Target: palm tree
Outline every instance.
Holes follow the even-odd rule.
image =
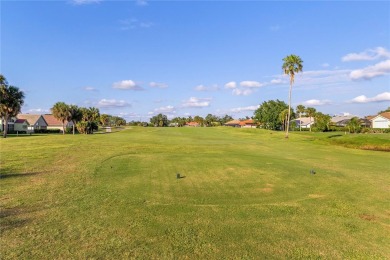
[[[301,105],[298,105],[296,108],[296,112],[300,114],[299,115],[300,120],[301,120],[303,112],[304,114],[305,112],[305,106]],[[300,132],[301,130],[301,122],[299,126],[300,128]]]
[[[62,122],[63,132],[64,135],[65,133],[65,121],[70,121],[71,117],[69,109],[69,106],[63,102],[57,102],[51,109],[52,112],[54,117]]]
[[[311,131],[311,123],[312,117],[313,119],[316,114],[316,109],[311,107],[309,107],[306,109],[306,113],[310,120],[309,129],[310,127],[310,133]]]
[[[75,127],[78,121],[79,122],[82,118],[82,112],[78,106],[74,105],[70,105],[69,108],[70,121],[72,121],[73,125],[73,136],[75,133]]]
[[[288,120],[288,111],[289,113],[288,109],[286,109],[282,111],[279,115],[279,119],[282,123],[283,126],[283,130],[285,130],[287,126]]]
[[[8,122],[11,117],[15,117],[21,110],[21,108],[24,103],[24,95],[23,91],[20,91],[18,87],[8,85],[8,83],[4,76],[0,74],[0,115],[5,123],[4,126],[4,131],[3,135],[6,139],[8,131]]]
[[[283,62],[282,68],[285,74],[290,76],[290,82],[289,99],[288,120],[287,119],[286,136],[284,137],[288,138],[289,125],[291,112],[291,100],[292,86],[294,82],[296,72],[297,73],[302,72],[303,66],[302,64],[303,62],[299,56],[291,54],[291,55],[287,56],[283,59],[284,63]]]

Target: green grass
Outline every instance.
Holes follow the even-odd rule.
[[[333,143],[338,138],[354,143],[357,137],[331,136],[331,134],[291,132],[289,139],[285,139],[283,133],[254,129],[220,128],[135,128],[111,134],[83,135],[46,135],[0,139],[1,157],[0,201],[1,259],[87,259],[111,259],[134,258],[151,259],[182,258],[199,259],[265,258],[382,259],[390,258],[390,178],[389,153],[347,148]],[[363,139],[375,144],[378,139],[389,140],[388,135],[365,135]],[[177,172],[185,177],[176,180]],[[310,174],[311,169],[316,171],[315,175]]]

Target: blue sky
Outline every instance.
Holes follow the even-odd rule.
[[[386,1],[271,1],[126,1],[70,0],[66,1],[1,1],[1,72],[11,84],[20,87],[26,95],[23,113],[48,113],[53,104],[60,101],[81,106],[96,106],[103,113],[122,116],[127,120],[146,120],[160,112],[170,117],[194,115],[205,116],[209,113],[220,115],[229,114],[236,118],[251,116],[260,103],[273,99],[288,101],[289,79],[282,72],[282,59],[289,54],[299,55],[304,62],[303,72],[297,76],[293,88],[292,105],[304,104],[330,115],[347,113],[360,116],[372,115],[390,106],[390,3]]]

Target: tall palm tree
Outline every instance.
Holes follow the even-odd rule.
[[[58,102],[54,104],[54,105],[51,109],[52,112],[54,117],[62,122],[63,132],[64,135],[65,133],[65,121],[69,121],[71,118],[69,108],[69,106],[63,102]]]
[[[0,74],[0,115],[3,119],[4,123],[4,131],[3,135],[6,139],[8,131],[8,122],[11,117],[15,117],[21,110],[21,108],[24,103],[24,95],[23,91],[20,91],[18,87],[8,85],[8,83],[3,75]]]
[[[299,115],[300,120],[301,120],[303,112],[304,114],[305,112],[305,106],[301,105],[298,105],[296,108],[296,112],[300,114]],[[300,124],[300,132],[301,130],[301,122]]]
[[[282,68],[284,72],[284,74],[289,75],[290,79],[289,101],[288,118],[286,130],[286,136],[284,137],[288,138],[289,125],[291,112],[291,102],[292,86],[294,82],[296,72],[297,73],[302,72],[303,66],[302,64],[303,62],[299,56],[292,54],[288,56],[287,56],[283,59],[284,63],[283,62]]]
[[[311,107],[309,107],[306,109],[306,113],[310,120],[309,129],[310,127],[310,131],[311,133],[311,129],[312,117],[313,119],[316,114],[316,109]]]

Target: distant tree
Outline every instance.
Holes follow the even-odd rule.
[[[8,131],[8,122],[11,117],[15,117],[21,110],[21,108],[24,103],[24,92],[19,90],[19,88],[14,86],[9,85],[5,77],[0,73],[0,115],[2,118],[4,123],[3,132],[3,137],[6,138]]]
[[[70,118],[69,118],[72,123],[73,123],[72,129],[73,135],[75,134],[75,130],[77,122],[79,122],[82,118],[82,112],[78,106],[76,105],[69,105],[69,110]]]
[[[112,120],[113,120],[115,126],[121,126],[126,125],[126,120],[124,118],[117,116],[112,116]]]
[[[285,102],[278,100],[270,100],[266,102],[263,102],[257,110],[255,110],[254,115],[254,119],[256,119],[264,129],[276,130],[281,129],[282,125],[282,121],[280,120],[280,116],[281,112],[288,108],[288,106]]]
[[[219,123],[220,121],[221,125],[223,125],[228,122],[233,120],[233,117],[229,115],[226,114],[224,117],[220,118]]]
[[[194,118],[194,122],[196,122],[200,125],[203,126],[204,124],[204,118],[200,116],[195,116]]]
[[[289,113],[288,109],[286,109],[282,111],[279,115],[279,119],[282,123],[283,128],[282,129],[282,130],[286,130],[286,129],[288,126],[288,117]]]
[[[80,133],[87,134],[93,134],[93,131],[98,129],[98,123],[100,118],[100,114],[98,109],[94,107],[85,108],[83,107],[80,109],[82,113],[82,117],[81,121],[77,123],[77,128]]]
[[[291,112],[291,100],[292,86],[294,82],[296,72],[297,73],[302,72],[303,66],[303,62],[299,56],[295,55],[291,55],[287,56],[283,59],[284,63],[283,62],[282,68],[284,71],[284,73],[290,77],[289,101],[288,116],[286,131],[286,136],[284,137],[288,138],[289,124],[291,117],[290,118]]]
[[[177,124],[178,127],[181,127],[185,125],[186,123],[186,118],[184,117],[176,117],[172,119],[171,122],[172,123]]]
[[[390,107],[389,107],[386,109],[378,112],[378,114],[380,114],[386,112],[390,112]]]
[[[206,126],[210,127],[212,126],[221,125],[221,121],[222,121],[218,116],[210,114],[208,114],[205,118],[205,122]]]
[[[312,118],[314,118],[316,114],[316,109],[311,107],[307,107],[309,108],[306,108],[306,116],[309,117],[310,121],[310,126],[309,124],[310,132],[312,131],[311,126]]]
[[[63,134],[65,134],[65,121],[70,121],[70,115],[69,106],[63,102],[56,102],[51,109],[53,116],[57,119],[62,122]]]
[[[102,126],[108,126],[110,123],[110,118],[111,116],[107,114],[101,114],[100,117],[100,122]]]
[[[360,127],[361,127],[359,118],[358,117],[355,117],[351,118],[347,124],[347,126],[349,130],[350,133],[355,133],[359,131]]]
[[[296,112],[299,114],[299,118],[302,118],[302,114],[305,113],[305,106],[301,105],[298,105],[296,108]],[[301,132],[301,124],[299,124],[300,130]]]
[[[331,116],[324,114],[320,112],[316,112],[314,118],[315,116],[315,126],[318,131],[324,131],[322,132],[329,131],[330,127],[331,120]]]
[[[150,119],[151,124],[157,127],[164,127],[168,126],[169,122],[168,121],[167,116],[160,113],[161,114],[159,114],[155,116]]]

